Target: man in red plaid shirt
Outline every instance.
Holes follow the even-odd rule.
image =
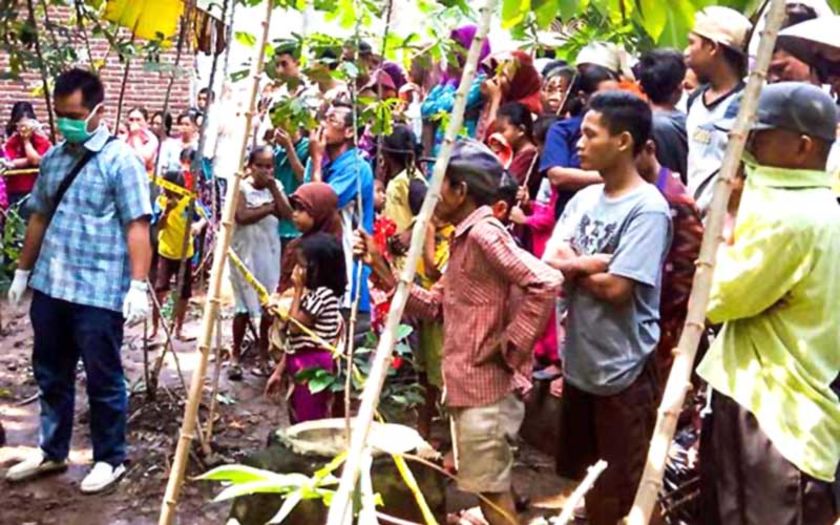
[[[490,205],[496,202],[503,169],[493,153],[485,146],[473,140],[458,140],[445,175],[435,216],[455,226],[448,266],[439,282],[429,290],[412,287],[406,312],[430,319],[443,317],[444,327],[443,368],[446,404],[452,414],[459,489],[482,494],[492,505],[483,500],[480,505],[490,525],[516,523],[516,512],[511,490],[513,455],[510,445],[524,419],[524,406],[519,396],[530,389],[530,382],[516,371],[531,358],[534,342],[542,333],[562,283],[562,275],[517,246],[505,227],[494,217]],[[395,285],[393,274],[377,254],[369,237],[357,238],[356,249],[373,268],[387,290]],[[520,288],[523,294],[513,318],[507,323],[511,285]]]

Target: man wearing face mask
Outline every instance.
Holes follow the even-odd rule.
[[[764,87],[745,156],[746,181],[737,215],[733,241],[719,251],[707,316],[715,324],[723,323],[723,329],[699,366],[697,373],[713,387],[710,416],[705,419],[700,452],[702,508],[708,513],[706,522],[725,525],[755,523],[827,525],[838,519],[837,507],[830,489],[840,457],[840,402],[830,386],[840,372],[840,326],[835,318],[840,307],[840,211],[829,188],[830,179],[825,169],[829,150],[835,139],[837,108],[829,95],[808,83],[783,82]],[[731,122],[720,127],[731,129]]]
[[[146,281],[151,258],[149,223],[151,212],[148,182],[143,164],[125,142],[112,139],[102,122],[104,89],[97,75],[76,68],[61,74],[55,82],[54,99],[57,125],[65,141],[49,151],[41,161],[40,174],[31,196],[32,216],[28,224],[24,245],[8,298],[13,307],[19,304],[28,284],[33,290],[30,316],[34,334],[33,371],[40,390],[41,434],[38,452],[9,469],[5,477],[12,482],[66,469],[73,422],[76,366],[80,357],[86,372],[94,466],[81,483],[82,493],[97,493],[109,487],[125,473],[127,396],[120,356],[124,322],[135,323],[144,320],[150,310]]]

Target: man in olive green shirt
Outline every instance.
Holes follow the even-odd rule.
[[[723,328],[697,371],[713,387],[711,416],[705,420],[701,438],[700,465],[706,522],[717,524],[832,524],[838,517],[831,487],[840,457],[840,401],[831,386],[840,371],[840,211],[830,189],[830,180],[824,166],[836,133],[837,109],[830,97],[815,86],[788,81],[763,88],[756,121],[748,140],[745,185],[738,212],[733,242],[720,250],[707,316],[712,323],[723,323]]]

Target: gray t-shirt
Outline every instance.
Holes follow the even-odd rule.
[[[659,310],[663,262],[670,246],[672,228],[668,204],[654,185],[646,184],[621,197],[608,199],[603,192],[604,184],[583,188],[569,203],[555,230],[557,235],[564,235],[575,251],[581,255],[612,254],[608,273],[635,280],[632,299],[624,305],[617,306],[598,299],[581,287],[571,287],[567,292],[568,315],[564,367],[566,380],[579,389],[595,395],[612,395],[628,387],[640,374],[648,357],[657,345],[659,337]]]

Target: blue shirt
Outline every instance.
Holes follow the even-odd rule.
[[[546,136],[545,145],[540,160],[539,173],[544,174],[550,169],[555,167],[580,168],[580,160],[577,148],[577,143],[581,136],[582,116],[576,116],[558,121],[551,126]],[[559,218],[570,199],[574,196],[575,192],[567,190],[558,190],[558,197],[555,212],[555,217]]]
[[[140,160],[130,147],[122,141],[113,141],[106,146],[109,135],[107,128],[101,126],[84,145],[62,143],[49,150],[42,159],[38,179],[31,195],[30,205],[35,213],[49,215],[51,204],[61,182],[79,161],[85,149],[99,153],[89,160],[65,194],[46,231],[30,282],[31,287],[51,297],[78,304],[102,308],[120,312],[130,279],[130,268],[126,238],[126,227],[130,222],[152,215],[147,174]]]
[[[373,203],[373,175],[370,165],[366,162],[357,148],[350,148],[324,167],[324,181],[330,185],[337,195],[342,224],[342,241],[348,275],[348,282],[352,283],[350,294],[346,294],[342,304],[342,308],[349,308],[358,286],[360,286],[359,312],[370,312],[370,295],[368,287],[369,268],[364,265],[360,282],[356,281],[358,262],[353,259],[352,253],[353,231],[360,226],[368,233],[373,233],[374,214]],[[361,192],[362,210],[360,221],[357,216],[356,202],[359,191]]]

